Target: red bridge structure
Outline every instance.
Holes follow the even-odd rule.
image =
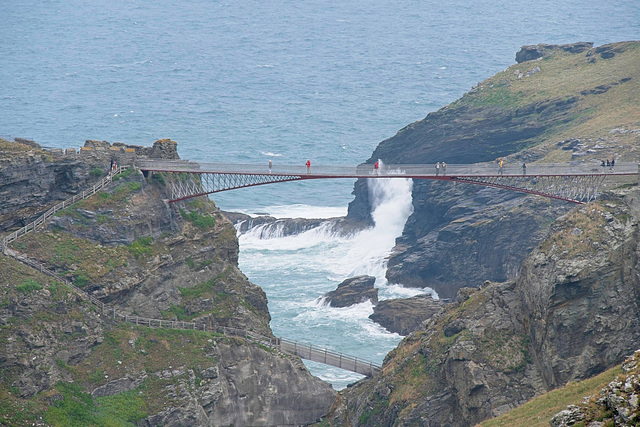
[[[455,164],[436,169],[435,165],[384,164],[377,170],[373,165],[363,164],[355,167],[343,166],[316,166],[276,165],[272,167],[252,164],[237,164],[201,163],[183,160],[146,160],[136,160],[136,167],[144,173],[161,173],[171,192],[171,203],[223,191],[275,183],[316,179],[352,179],[356,178],[379,179],[401,178],[426,179],[486,186],[527,193],[578,204],[587,203],[596,200],[605,181],[626,176],[637,176],[640,180],[640,165],[636,163],[616,163],[614,167],[602,166],[597,163],[573,163],[514,165],[499,166],[493,163]]]

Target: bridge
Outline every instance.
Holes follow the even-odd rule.
[[[524,168],[513,165],[500,167],[488,164],[450,165],[437,171],[433,166],[419,165],[384,165],[378,170],[367,164],[355,167],[333,166],[286,166],[264,167],[252,165],[198,163],[180,160],[136,160],[135,167],[144,173],[160,173],[164,177],[172,195],[171,203],[217,192],[266,184],[312,179],[397,178],[427,179],[487,186],[533,194],[580,204],[595,200],[605,180],[623,176],[640,176],[640,166],[636,163],[619,163],[613,168],[600,166],[596,164],[532,164]],[[95,194],[111,184],[114,176],[130,166],[121,166],[100,181],[81,193],[58,204],[46,211],[31,223],[5,236],[0,242],[0,248],[3,253],[64,283],[83,298],[98,307],[100,312],[115,320],[144,326],[209,331],[244,338],[277,351],[348,370],[367,376],[377,375],[381,368],[378,364],[323,348],[282,338],[261,336],[249,331],[208,325],[203,322],[186,322],[162,319],[154,319],[122,314],[93,297],[31,258],[10,248],[11,243],[25,234],[35,231],[57,212]]]
[[[114,307],[109,307],[101,301],[74,285],[69,281],[30,257],[11,248],[10,244],[19,238],[42,227],[55,213],[91,196],[104,189],[112,183],[114,176],[129,168],[129,166],[120,166],[97,183],[78,194],[50,208],[29,224],[5,236],[0,242],[0,251],[18,261],[47,275],[64,284],[86,301],[96,306],[103,315],[116,321],[129,323],[148,327],[206,331],[228,336],[233,336],[242,338],[275,351],[347,370],[370,377],[379,373],[381,366],[376,363],[310,344],[279,337],[269,337],[257,334],[248,330],[212,325],[204,321],[187,322],[183,321],[148,318],[120,313]]]
[[[531,164],[525,166],[512,164],[500,166],[493,164],[454,164],[436,170],[434,165],[385,164],[375,170],[372,165],[346,166],[314,166],[278,165],[274,167],[245,164],[200,163],[181,160],[136,160],[136,167],[146,174],[160,173],[171,191],[171,203],[228,190],[278,183],[317,179],[356,179],[360,178],[375,179],[401,178],[424,179],[486,186],[527,193],[578,204],[588,203],[595,200],[606,180],[623,176],[640,176],[640,166],[636,163],[616,163],[615,167],[601,166],[597,163]]]

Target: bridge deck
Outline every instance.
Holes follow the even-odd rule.
[[[366,164],[355,166],[326,166],[276,165],[272,167],[261,165],[200,163],[181,160],[137,160],[136,165],[141,171],[166,173],[171,194],[171,203],[218,192],[261,185],[301,180],[348,178],[406,178],[436,180],[486,186],[532,194],[579,204],[591,202],[596,199],[605,180],[622,176],[640,176],[640,166],[636,163],[618,163],[615,167],[603,166],[595,162],[552,164],[542,164],[534,163],[526,166],[514,164],[499,166],[492,163],[466,164],[455,164],[437,168],[433,165],[411,165],[407,164],[383,165],[378,169]]]
[[[202,163],[179,160],[137,160],[136,165],[141,171],[182,173],[260,175],[298,176],[302,179],[323,178],[419,178],[448,180],[454,177],[493,177],[522,176],[523,172],[528,176],[579,176],[610,175],[639,175],[639,163],[616,163],[615,167],[603,167],[596,163],[528,164],[524,172],[521,164],[508,164],[500,168],[495,164],[480,163],[476,164],[451,164],[437,173],[434,165],[384,164],[376,172],[371,165],[345,166],[330,166],[324,165],[312,166],[308,169],[303,165],[274,165],[270,170],[267,165],[241,164]]]

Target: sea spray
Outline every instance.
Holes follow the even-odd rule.
[[[357,275],[366,274],[376,277],[376,285],[384,295],[412,296],[425,291],[406,289],[385,283],[386,259],[395,244],[395,239],[401,234],[407,218],[412,212],[412,183],[410,179],[391,178],[387,179],[376,178],[368,180],[374,227],[346,236],[334,228],[335,221],[322,222],[320,226],[295,235],[283,235],[278,226],[272,228],[260,226],[240,234],[240,267],[250,280],[263,288],[267,295],[272,318],[271,327],[276,335],[309,343],[380,363],[388,351],[394,348],[402,337],[387,331],[367,318],[373,311],[373,305],[368,302],[345,308],[322,307],[319,297],[336,288],[343,279]],[[339,389],[362,377],[356,374],[319,364],[305,362],[314,375],[321,377]],[[303,211],[311,218],[316,207],[296,205],[292,210],[298,218]],[[287,212],[281,205],[278,209],[279,216]],[[270,214],[272,209],[264,208]]]

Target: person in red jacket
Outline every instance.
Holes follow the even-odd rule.
[[[311,164],[309,158],[306,163],[307,171],[308,174],[310,171],[310,166]]]

